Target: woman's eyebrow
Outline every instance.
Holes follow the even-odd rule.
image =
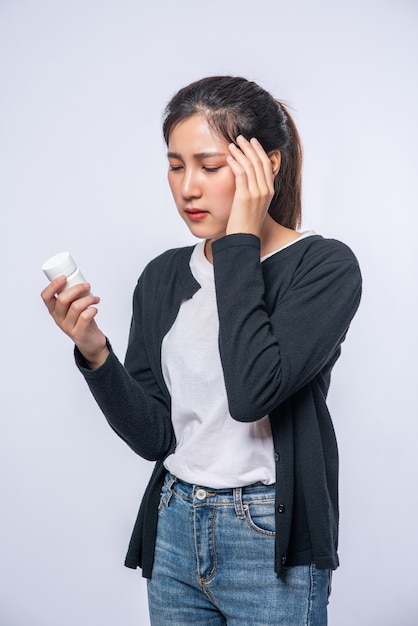
[[[206,152],[201,152],[193,154],[193,158],[200,160],[203,159],[213,157],[225,157],[227,153],[221,152],[214,152],[208,151]],[[177,153],[169,151],[167,154],[168,159],[169,158],[182,159],[181,155]]]

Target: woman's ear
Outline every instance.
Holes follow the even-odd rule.
[[[280,169],[281,159],[281,155],[280,151],[276,150],[267,153],[271,163],[273,176],[276,176]]]

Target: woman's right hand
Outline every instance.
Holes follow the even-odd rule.
[[[62,276],[52,281],[42,292],[41,296],[52,317],[61,330],[72,339],[86,360],[90,369],[95,369],[104,363],[109,353],[104,333],[99,329],[94,318],[98,311],[94,305],[99,303],[100,298],[89,293],[90,285],[86,283],[78,284],[60,292],[66,281],[66,277]]]

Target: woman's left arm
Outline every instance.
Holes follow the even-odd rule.
[[[361,276],[356,258],[346,246],[340,242],[317,237],[309,244],[297,267],[289,270],[290,274],[286,276],[286,266],[279,272],[264,272],[260,260],[260,242],[257,236],[249,234],[234,234],[215,241],[212,246],[220,330],[219,343],[230,412],[234,419],[245,422],[255,421],[266,415],[310,381],[335,357],[359,304],[361,292]],[[286,262],[286,257],[278,257],[275,263]],[[307,240],[293,245],[305,247]],[[286,289],[280,283],[285,275]]]

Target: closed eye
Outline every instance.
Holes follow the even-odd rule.
[[[204,165],[203,170],[209,173],[213,173],[218,171],[221,167],[222,166],[214,167],[209,167],[205,166]]]

